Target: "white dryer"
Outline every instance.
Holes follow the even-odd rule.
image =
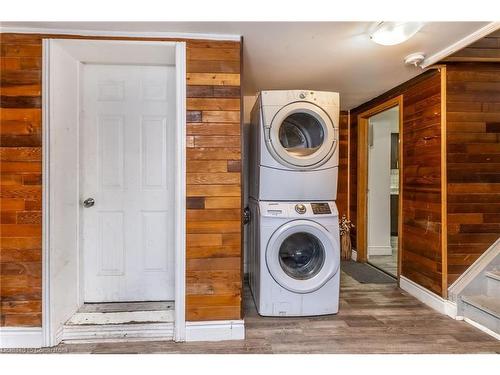
[[[249,196],[257,200],[282,200],[286,201],[303,200],[336,200],[339,153],[338,140],[339,106],[339,93],[300,90],[288,91],[261,91],[252,110],[251,142],[250,149],[250,179]]]
[[[340,256],[338,212],[334,202],[260,202],[250,199],[249,254],[249,280],[251,289],[259,314],[265,316],[311,316],[337,313],[339,304],[340,266]]]

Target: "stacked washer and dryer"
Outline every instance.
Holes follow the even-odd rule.
[[[251,113],[252,121],[250,147],[249,201],[250,217],[248,247],[248,257],[250,286],[259,314],[265,316],[308,316],[338,313],[340,276],[340,254],[338,212],[335,202],[337,193],[339,98],[338,93],[297,90],[287,91],[263,91],[259,95]]]

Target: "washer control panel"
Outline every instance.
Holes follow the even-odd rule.
[[[262,201],[259,202],[260,210],[260,215],[264,217],[287,218],[307,218],[321,216],[338,216],[338,212],[335,203],[326,201],[322,202],[276,202]]]
[[[331,214],[332,212],[328,203],[324,202],[325,203],[311,203],[311,207],[314,214],[319,215]]]

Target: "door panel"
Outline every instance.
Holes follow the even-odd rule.
[[[160,66],[135,66],[86,64],[83,69],[82,109],[84,114],[81,136],[81,155],[80,168],[81,202],[90,197],[95,198],[95,205],[81,210],[81,227],[85,285],[84,302],[152,301],[174,299],[173,238],[173,166],[175,112],[174,67]]]

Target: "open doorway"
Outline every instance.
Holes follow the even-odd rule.
[[[400,170],[403,164],[403,159],[401,153],[402,135],[402,108],[403,98],[401,94],[357,115],[358,131],[357,211],[357,258],[359,262],[367,262],[395,278],[399,277],[400,269],[401,219],[402,195]]]
[[[43,150],[44,208],[43,231],[43,324],[44,346],[55,346],[62,340],[141,339],[147,338],[185,340],[185,43],[93,40],[43,39],[43,115]]]
[[[397,278],[398,270],[398,212],[399,188],[399,107],[393,107],[369,118],[368,123],[368,179],[367,202],[368,206],[367,213],[367,260],[371,264]]]

